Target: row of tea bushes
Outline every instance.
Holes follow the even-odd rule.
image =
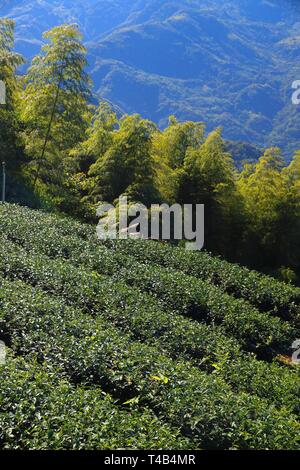
[[[27,357],[27,362],[22,358],[15,359],[10,356],[5,366],[0,366],[0,401],[1,405],[0,424],[0,449],[29,450],[104,450],[121,448],[126,449],[188,449],[191,445],[188,439],[181,436],[179,431],[158,419],[151,410],[140,411],[136,409],[127,410],[117,407],[110,396],[98,388],[89,389],[82,386],[73,387],[60,371],[48,363],[40,364],[35,360]]]
[[[22,222],[18,233],[11,232],[10,238],[14,238],[20,244],[26,247],[26,249],[44,253],[51,257],[65,257],[81,268],[85,266],[106,275],[113,275],[117,280],[121,279],[125,282],[141,289],[150,291],[166,302],[169,307],[176,309],[179,313],[196,319],[218,324],[222,326],[227,334],[236,338],[245,349],[256,352],[264,356],[279,352],[287,352],[295,338],[295,331],[287,322],[283,322],[278,318],[265,313],[261,313],[243,299],[236,299],[221,291],[216,287],[198,279],[184,274],[180,272],[155,266],[149,266],[134,262],[134,258],[111,252],[103,247],[99,247],[71,236],[57,238],[55,227],[51,229],[41,227],[41,231],[34,236],[34,244],[29,224]]]
[[[44,212],[40,210],[34,210],[28,207],[5,203],[0,205],[0,225],[1,231],[8,229],[13,233],[17,234],[22,227],[24,223],[31,225],[33,235],[37,233],[44,228],[48,230],[55,230],[58,237],[63,236],[74,235],[84,240],[96,239],[96,234],[95,227],[82,223],[75,219],[64,215],[48,212]]]
[[[148,346],[139,342],[132,341],[130,337],[105,323],[101,319],[82,314],[77,310],[59,308],[54,315],[50,307],[52,299],[36,291],[24,313],[15,310],[11,325],[7,325],[11,317],[8,308],[5,312],[5,301],[1,307],[2,323],[11,336],[10,340],[13,348],[24,355],[36,353],[39,360],[64,370],[73,383],[97,384],[122,402],[139,404],[139,408],[149,405],[155,411],[159,418],[169,422],[193,441],[193,447],[221,449],[233,448],[248,449],[300,449],[300,424],[287,408],[276,409],[264,400],[244,393],[234,394],[223,380],[212,374],[210,376],[200,371],[184,361],[173,361],[159,352],[158,348]],[[15,298],[22,296],[19,291]],[[10,397],[9,406],[14,401]],[[18,326],[19,322],[23,322],[23,326]]]
[[[107,247],[123,254],[133,256],[137,261],[159,265],[181,271],[188,274],[207,281],[216,285],[224,291],[239,298],[243,298],[251,303],[263,311],[270,311],[279,316],[285,319],[292,319],[300,316],[300,289],[277,280],[271,277],[225,261],[220,258],[205,252],[190,252],[186,251],[182,248],[172,246],[166,243],[159,243],[151,241],[129,240],[116,241],[108,240],[105,243]]]
[[[80,300],[80,306],[88,315],[92,314],[114,325],[133,337],[151,344],[155,341],[159,342],[159,348],[174,357],[184,356],[190,359],[194,359],[194,363],[203,369],[210,372],[214,370],[212,364],[217,362],[223,356],[234,359],[239,358],[242,353],[238,343],[233,339],[226,337],[221,329],[217,327],[211,328],[204,324],[193,322],[173,313],[160,309],[155,300],[147,295],[139,294],[138,302],[136,302],[137,296],[133,290],[124,285],[114,283],[107,279],[103,278],[100,286],[99,279],[96,283],[94,292],[99,287],[97,295],[103,296],[108,293],[105,303],[105,307],[101,304],[97,305],[96,298],[92,311],[84,307]],[[2,310],[7,312],[6,320],[12,326],[13,313],[16,308],[22,313],[22,317],[17,317],[21,325],[30,320],[33,310],[31,298],[34,294],[36,304],[39,297],[36,292],[32,293],[29,286],[25,290],[25,284],[5,280],[0,276],[3,291],[0,295]],[[54,315],[71,304],[78,305],[75,298],[66,298],[56,302],[49,303],[49,299],[42,298],[39,302],[39,311],[44,313],[40,318],[41,323],[45,321],[45,315],[47,311]],[[51,291],[51,279],[48,286],[38,284],[46,290]],[[25,280],[24,271],[20,277]]]
[[[184,357],[199,367],[224,377],[237,391],[245,391],[265,398],[278,406],[283,405],[292,409],[295,413],[299,413],[299,397],[300,379],[295,373],[276,364],[270,364],[258,361],[251,355],[241,353],[238,343],[224,335],[222,329],[209,327],[203,324],[187,320],[171,312],[164,312],[153,298],[108,279],[84,273],[75,279],[76,269],[65,262],[48,260],[44,257],[33,256],[29,257],[24,250],[20,249],[10,242],[3,245],[6,258],[6,275],[12,278],[16,275],[55,294],[63,294],[68,301],[95,314],[106,322],[113,323],[127,333],[149,344],[156,343],[158,348],[174,358]],[[2,312],[7,311],[2,324],[10,325],[9,331],[16,331],[16,324],[12,323],[14,309],[18,310],[17,321],[23,327],[31,322],[35,312],[31,298],[35,300],[37,312],[36,316],[41,324],[46,326],[47,311],[51,319],[57,317],[58,313],[66,309],[65,303],[56,303],[42,297],[39,302],[37,293],[32,294],[30,290],[25,297],[26,290],[22,284],[20,293],[17,282],[6,282],[6,288],[1,297]],[[64,331],[64,318],[71,318],[71,313],[66,313],[59,323],[62,331]],[[76,287],[76,292],[72,292],[66,284],[70,278]],[[24,263],[23,267],[16,263],[16,257]],[[14,260],[8,255],[11,249],[14,253]],[[35,323],[35,332],[40,330]],[[241,371],[240,377],[237,372],[239,367]],[[24,270],[24,265],[31,268]]]
[[[261,274],[238,265],[232,264],[203,252],[188,252],[181,248],[177,248],[166,243],[160,243],[149,241],[130,240],[106,240],[106,244],[110,249],[133,257],[136,261],[169,267],[218,285],[223,290],[238,297],[244,298],[262,310],[270,310],[284,318],[290,318],[299,313],[300,299],[300,289],[280,282],[271,277]],[[53,231],[56,237],[73,235],[88,241],[95,241],[96,233],[95,227],[88,226],[68,218],[59,218],[51,214],[46,214],[26,208],[13,205],[1,205],[0,210],[0,229],[17,235],[24,225],[35,226],[35,234],[43,228],[48,228]]]
[[[130,285],[151,293],[164,302],[167,307],[175,310],[186,316],[214,324],[221,325],[228,335],[236,338],[245,349],[256,353],[263,358],[267,358],[279,352],[288,353],[292,343],[296,336],[296,329],[289,323],[267,313],[262,313],[250,304],[241,299],[236,299],[229,295],[222,292],[216,287],[193,277],[178,272],[140,264],[138,267],[126,268],[121,269],[116,275],[118,279],[123,278]]]

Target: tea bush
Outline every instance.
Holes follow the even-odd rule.
[[[273,316],[284,312],[273,309],[272,314],[261,312],[244,300],[234,298],[208,282],[186,274],[180,266],[160,267],[156,259],[137,262],[133,251],[139,247],[157,247],[158,253],[164,246],[157,243],[110,242],[96,245],[91,228],[62,218],[4,204],[0,209],[1,218],[0,277],[0,335],[21,358],[0,368],[8,385],[0,387],[2,413],[1,446],[8,448],[149,448],[168,448],[269,449],[300,449],[299,399],[300,377],[297,369],[257,360],[254,354],[246,353],[245,349],[255,351],[262,358],[285,352],[298,333],[296,303],[288,306],[289,315],[294,319],[294,326]],[[97,414],[101,417],[107,414],[111,433],[96,418]],[[24,370],[29,372],[30,380],[24,383]],[[30,405],[29,396],[38,398]],[[132,253],[125,252],[132,244]]]
[[[262,310],[270,310],[286,319],[299,313],[300,301],[300,289],[280,282],[271,277],[225,261],[204,252],[187,252],[183,249],[166,244],[149,241],[129,240],[131,239],[119,241],[109,240],[105,242],[109,249],[131,256],[137,261],[159,265],[175,269],[205,280],[217,285],[223,290],[238,297],[242,297]],[[20,221],[23,220],[37,227],[55,227],[56,236],[73,235],[86,240],[96,239],[95,228],[77,222],[72,219],[58,217],[14,205],[1,205],[0,210],[0,229],[10,226],[11,232],[18,233]]]
[[[122,448],[127,449],[167,449],[171,447],[175,449],[189,449],[192,445],[188,439],[181,436],[179,430],[171,427],[158,419],[151,410],[146,409],[142,412],[135,409],[128,411],[121,409],[113,403],[113,399],[99,388],[90,389],[80,386],[74,387],[53,367],[48,364],[39,364],[33,360],[16,359],[10,358],[6,366],[0,368],[0,402],[1,406],[0,423],[0,445],[2,449],[26,450],[102,450]]]
[[[173,362],[156,348],[134,341],[99,319],[94,319],[75,310],[59,308],[57,316],[49,308],[52,299],[46,300],[43,295],[35,291],[29,308],[22,315],[22,309],[15,311],[16,315],[8,326],[10,308],[2,308],[2,323],[9,331],[14,332],[10,340],[13,348],[23,355],[36,354],[40,362],[50,364],[64,371],[74,384],[97,385],[109,392],[122,403],[138,402],[141,407],[149,405],[161,419],[167,419],[173,426],[181,428],[181,432],[193,439],[194,445],[207,448],[294,448],[299,446],[299,424],[294,416],[286,408],[276,409],[257,397],[242,393],[234,394],[223,380],[212,374],[208,375],[196,369],[184,361]],[[37,302],[36,317],[34,314],[36,301]],[[47,308],[43,312],[43,304]]]
[[[149,263],[175,269],[204,280],[216,285],[225,292],[248,301],[263,311],[269,311],[285,319],[290,319],[300,315],[300,289],[277,280],[271,277],[225,261],[217,257],[205,252],[187,252],[183,249],[178,247],[172,247],[165,243],[159,243],[151,241],[144,242],[139,240],[122,240],[118,242],[112,240],[108,240],[104,243],[107,247],[123,254],[132,256],[138,261],[145,263]]]
[[[244,391],[256,394],[279,406],[284,405],[296,413],[300,412],[300,400],[299,395],[300,379],[296,372],[288,370],[276,364],[270,364],[258,361],[251,355],[243,354],[236,343],[222,334],[217,328],[210,330],[204,325],[171,316],[171,312],[164,313],[157,310],[151,311],[147,303],[143,313],[131,304],[127,311],[125,299],[123,306],[118,313],[117,309],[109,309],[103,312],[102,317],[105,322],[113,322],[133,337],[144,341],[151,345],[156,342],[158,348],[174,358],[181,358],[189,359],[191,363],[209,372],[213,372],[226,379],[236,391]],[[24,329],[30,327],[34,321],[34,332],[39,335],[41,326],[53,329],[52,323],[48,325],[47,320],[50,316],[51,323],[54,318],[56,323],[63,332],[65,319],[73,317],[78,320],[82,313],[71,308],[61,299],[47,296],[41,291],[33,288],[21,282],[10,282],[0,278],[1,283],[0,306],[0,331],[4,336],[10,333],[15,349],[19,350],[18,338],[24,338]]]
[[[246,349],[265,355],[270,355],[274,351],[286,352],[295,337],[295,330],[285,322],[281,322],[278,318],[272,318],[270,314],[262,314],[252,306],[241,299],[235,299],[209,284],[193,277],[185,275],[180,272],[136,263],[133,257],[119,255],[115,255],[102,247],[96,247],[93,243],[83,242],[72,236],[57,238],[57,233],[54,225],[51,229],[42,227],[36,236],[34,246],[31,240],[31,224],[21,221],[19,230],[10,230],[10,238],[17,239],[17,242],[29,249],[47,254],[52,257],[65,257],[80,268],[82,276],[82,266],[95,270],[103,274],[112,275],[118,280],[122,279],[127,283],[144,290],[148,290],[164,300],[171,308],[176,309],[178,313],[190,316],[195,319],[211,322],[222,325],[226,333],[237,338]]]

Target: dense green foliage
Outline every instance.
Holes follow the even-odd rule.
[[[237,300],[202,280],[185,274],[179,248],[167,248],[181,264],[181,271],[157,266],[157,259],[165,246],[158,243],[116,241],[108,248],[94,239],[92,228],[74,221],[11,205],[2,205],[0,209],[1,221],[0,304],[0,336],[10,348],[8,364],[1,367],[0,403],[3,412],[1,416],[1,446],[5,448],[136,448],[188,448],[299,449],[300,379],[298,369],[278,362],[277,356],[286,352],[299,331],[297,310],[285,307],[292,321],[290,325],[275,315],[282,312],[273,309],[272,315],[258,310],[245,300]],[[297,298],[298,290],[275,281],[280,302],[280,290]],[[198,300],[206,292],[210,293],[202,315],[198,315]],[[134,256],[142,247],[147,254],[147,264],[140,263]],[[196,313],[189,320],[190,308]],[[200,266],[206,262],[199,255]],[[214,260],[206,257],[208,265]],[[263,276],[253,273],[261,281]],[[130,245],[133,256],[128,253]]]
[[[30,276],[36,284],[48,283],[48,288],[56,291],[58,278],[67,286],[67,296],[75,282],[77,290],[73,297],[86,299],[87,305],[91,306],[97,303],[96,297],[98,292],[108,289],[116,291],[115,285],[105,277],[98,279],[84,269],[88,267],[102,275],[111,276],[118,281],[122,280],[128,284],[153,293],[173,309],[186,316],[198,319],[203,319],[223,326],[224,331],[234,336],[248,349],[265,354],[269,353],[280,345],[284,351],[284,344],[289,347],[296,333],[289,324],[281,322],[278,318],[273,318],[268,314],[261,315],[253,306],[242,300],[236,300],[226,294],[220,293],[218,289],[204,282],[175,271],[168,271],[162,268],[142,265],[136,262],[132,256],[121,257],[105,249],[96,250],[94,246],[87,243],[79,243],[75,238],[69,237],[65,240],[57,241],[57,234],[53,234],[42,227],[35,239],[34,247],[31,240],[31,221],[25,222],[23,231],[21,222],[17,228],[7,223],[7,219],[3,217],[1,223],[2,233],[24,245],[27,250],[38,250],[49,256],[60,256],[70,258],[74,264],[80,265],[80,274],[75,270],[69,270],[69,279],[64,272],[64,264],[55,260],[45,258],[47,267],[47,275],[45,281],[42,262],[30,257],[20,248],[16,245],[7,243],[1,250],[0,270],[10,269],[22,276]],[[112,306],[118,305],[120,300],[116,292],[112,301]],[[142,308],[145,303],[143,297],[135,308]],[[121,295],[127,289],[121,287]],[[89,290],[85,289],[88,284]]]
[[[22,59],[13,52],[13,22],[1,19],[0,40],[2,63],[0,73],[8,88],[8,104],[0,110],[0,156],[8,161],[8,199],[70,214],[87,221],[95,221],[96,209],[101,202],[116,203],[120,195],[126,195],[130,203],[141,202],[148,207],[156,203],[205,204],[205,248],[215,254],[277,276],[287,282],[299,282],[300,259],[299,240],[300,224],[299,151],[287,167],[278,148],[270,148],[255,162],[246,164],[240,171],[236,169],[219,127],[207,134],[203,122],[180,122],[172,115],[167,127],[161,131],[155,124],[136,115],[118,117],[108,104],[91,104],[91,83],[85,69],[87,64],[86,53],[77,25],[60,25],[43,34],[45,42],[22,80],[16,78],[15,72]]]
[[[189,440],[179,436],[179,431],[159,421],[151,411],[127,410],[118,408],[113,402],[112,397],[102,391],[100,387],[94,389],[81,386],[74,387],[68,380],[60,369],[45,363],[39,364],[33,359],[27,360],[10,358],[1,376],[2,384],[0,392],[1,416],[0,444],[2,449],[61,450],[77,450],[127,448],[153,449],[174,447],[180,449],[187,449],[190,445]]]
[[[0,17],[0,79],[6,84],[7,102],[0,107],[0,158],[7,166],[7,203],[0,204],[0,341],[6,344],[7,360],[0,367],[0,449],[300,449],[300,373],[291,356],[300,333],[300,288],[295,287],[300,277],[300,150],[287,164],[277,146],[260,151],[254,146],[225,141],[221,127],[214,128],[197,121],[180,121],[173,115],[164,129],[137,114],[120,116],[114,108],[92,96],[92,85],[87,71],[87,53],[78,25],[63,24],[43,33],[43,44],[22,77],[16,74],[24,59],[14,51],[14,22]],[[146,240],[97,239],[95,226],[100,202],[118,205],[120,196],[127,196],[128,206],[141,201],[146,207],[145,212],[153,214],[151,204],[205,204],[205,252],[188,252],[172,233],[169,243]],[[246,89],[241,100],[253,98],[258,108],[272,91],[260,86]],[[196,12],[191,10],[189,15],[170,16],[167,27],[187,25]],[[245,120],[245,128],[256,128],[263,120],[262,110]],[[212,25],[205,13],[204,29],[218,27],[221,41],[225,30],[217,19]],[[267,5],[265,11],[280,14],[274,6]],[[230,152],[240,154],[237,166]],[[211,75],[213,61],[206,64]],[[154,12],[161,0],[153,2]],[[28,209],[24,204],[44,210]],[[278,141],[274,128],[274,144]]]
[[[0,80],[5,83],[5,97],[6,105],[0,104],[0,161],[5,163],[13,179],[15,178],[19,168],[21,156],[20,147],[18,143],[19,124],[16,115],[16,96],[18,88],[18,83],[15,74],[17,67],[23,63],[22,57],[13,51],[14,45],[14,24],[11,20],[5,19],[0,19]]]

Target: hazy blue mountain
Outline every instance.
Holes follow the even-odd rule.
[[[300,78],[300,0],[178,0],[63,0],[59,1],[35,0],[0,0],[0,14],[12,17],[16,20],[17,49],[29,58],[41,46],[41,32],[61,22],[76,22],[81,26],[89,52],[89,60],[96,91],[101,96],[113,102],[126,112],[137,112],[155,121],[161,126],[166,125],[169,114],[174,114],[180,119],[204,120],[210,128],[222,125],[227,139],[251,142],[260,147],[280,145],[287,154],[300,147],[300,106],[291,105],[291,83]]]

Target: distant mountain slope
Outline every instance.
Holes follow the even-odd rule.
[[[89,59],[96,90],[100,95],[115,103],[126,112],[138,112],[162,125],[166,124],[168,115],[174,114],[181,119],[205,120],[210,128],[223,125],[225,137],[232,140],[250,141],[259,146],[279,145],[289,155],[300,146],[300,131],[299,108],[291,103],[291,83],[300,77],[300,3],[296,0],[228,0],[221,2],[214,0],[84,0],[80,1],[10,0],[0,2],[0,13],[16,19],[17,48],[29,58],[41,46],[41,32],[61,22],[77,22],[82,29],[90,54]]]

